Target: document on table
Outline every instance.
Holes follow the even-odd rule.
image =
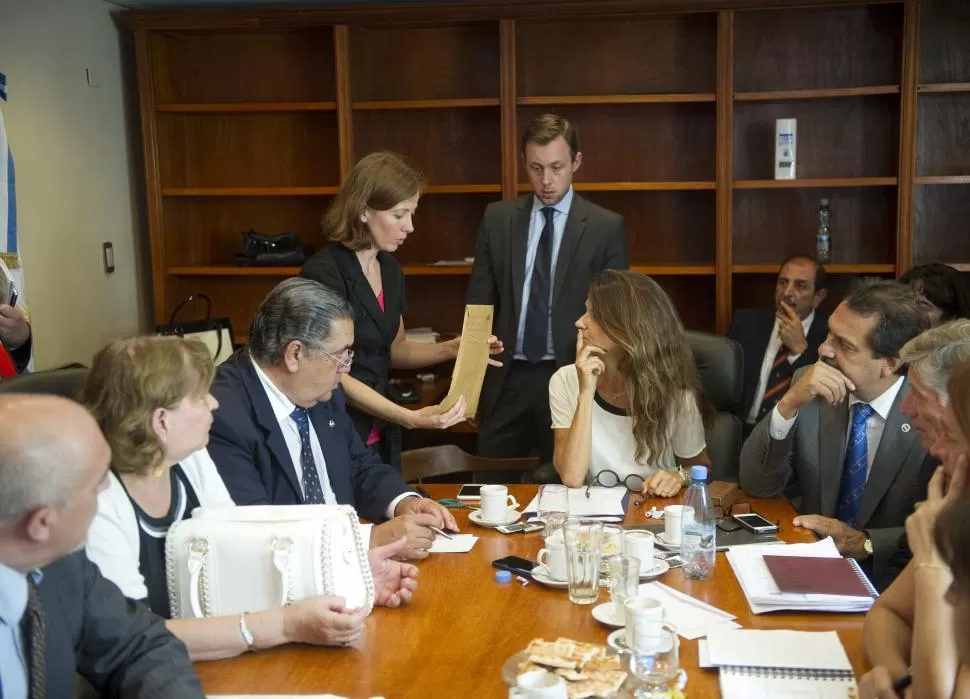
[[[478,540],[478,537],[470,534],[455,534],[450,539],[442,536],[437,535],[428,553],[464,553],[470,551]]]
[[[623,500],[627,492],[625,487],[608,488],[597,486],[588,488],[588,498],[586,486],[579,488],[572,488],[568,490],[569,509],[569,517],[617,516],[622,518],[625,514]],[[529,513],[537,513],[538,507],[538,495],[536,495],[523,511]]]
[[[639,596],[657,599],[663,606],[666,617],[665,621],[676,628],[678,634],[688,640],[697,639],[719,629],[736,629],[741,627],[734,621],[735,616],[658,582],[652,582],[639,585]]]
[[[477,414],[478,404],[489,357],[489,347],[488,340],[491,335],[493,316],[493,305],[466,305],[465,313],[458,355],[454,367],[449,391],[441,405],[445,412],[455,405],[461,395],[466,398],[465,418],[473,418]]]

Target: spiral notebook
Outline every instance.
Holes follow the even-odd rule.
[[[723,699],[848,699],[855,696],[856,685],[851,665],[839,638],[836,632],[812,632],[715,629],[708,636],[704,652],[708,664],[720,667],[720,688]]]

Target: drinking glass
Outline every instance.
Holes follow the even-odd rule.
[[[541,485],[539,491],[537,509],[537,518],[545,524],[543,535],[546,539],[558,530],[562,528],[569,515],[568,489],[564,485],[552,484]]]
[[[609,572],[609,589],[615,618],[622,620],[625,618],[625,602],[627,598],[637,596],[639,589],[639,581],[640,559],[634,556],[620,555],[615,555],[605,559],[606,565]]]
[[[566,547],[568,587],[568,595],[571,602],[586,605],[593,604],[598,600],[600,569],[600,557],[603,523],[595,520],[568,520],[563,528]]]
[[[676,631],[672,626],[665,624],[661,627],[660,636],[652,636],[643,648],[630,648],[630,671],[640,683],[634,694],[635,699],[669,699],[672,695],[670,683],[674,682],[673,690],[682,691],[687,681],[686,671],[679,668],[679,641]]]
[[[624,530],[619,525],[613,524],[604,524],[601,548],[601,567],[600,572],[601,576],[600,583],[601,587],[610,588],[610,571],[607,562],[609,558],[623,553],[623,538]]]

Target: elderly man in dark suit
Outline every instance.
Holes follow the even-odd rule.
[[[111,452],[94,419],[79,405],[60,397],[11,395],[0,397],[0,696],[63,699],[74,697],[78,672],[104,697],[194,698],[203,696],[183,644],[167,630],[163,620],[138,603],[124,598],[116,586],[102,577],[97,567],[79,550],[97,507],[97,495],[105,487]]]
[[[493,331],[504,343],[501,366],[489,366],[479,401],[478,454],[495,458],[526,456],[536,447],[543,462],[551,461],[553,449],[548,393],[549,380],[557,368],[575,361],[576,339],[575,321],[583,315],[588,282],[606,268],[626,269],[628,265],[623,218],[580,197],[572,188],[573,175],[583,162],[575,129],[571,121],[549,113],[534,118],[526,127],[522,140],[522,158],[533,192],[518,199],[489,204],[479,231],[467,297],[468,304],[492,304],[495,308]]]
[[[745,443],[741,453],[740,484],[749,495],[766,498],[787,491],[800,514],[793,522],[822,536],[832,536],[843,555],[861,560],[876,580],[880,578],[915,503],[923,496],[921,470],[926,452],[901,407],[909,391],[900,354],[902,346],[928,328],[930,322],[911,289],[892,281],[870,281],[853,288],[829,319],[829,335],[819,349],[820,361],[799,373],[790,389],[761,421]]]
[[[818,358],[818,348],[827,335],[827,314],[818,308],[827,295],[827,276],[824,267],[807,256],[793,256],[783,263],[777,277],[773,308],[741,308],[735,312],[727,334],[741,345],[744,362],[741,413],[746,436],[757,422],[770,411],[790,386],[793,375],[801,368],[814,364]]]
[[[210,391],[220,403],[213,415],[208,451],[236,505],[273,504],[344,504],[354,506],[364,518],[376,523],[370,537],[371,547],[390,543],[404,537],[409,541],[402,555],[409,558],[426,558],[435,536],[432,526],[457,531],[457,525],[448,510],[431,499],[422,498],[364,444],[347,412],[340,382],[353,360],[354,325],[352,308],[344,298],[318,282],[294,277],[278,284],[264,300],[251,325],[248,344],[219,367]]]

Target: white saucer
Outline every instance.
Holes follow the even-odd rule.
[[[614,627],[621,627],[625,626],[625,619],[621,617],[616,616],[615,608],[612,602],[607,602],[593,607],[592,612],[593,617],[598,621],[606,625]]]
[[[655,558],[654,561],[654,567],[647,571],[641,572],[639,576],[640,580],[643,580],[652,578],[656,578],[664,574],[670,570],[669,564],[663,560]]]
[[[548,571],[545,565],[538,565],[532,569],[531,574],[532,578],[537,582],[546,586],[559,589],[564,589],[568,587],[568,582],[554,579],[549,576]]]
[[[607,645],[611,648],[619,653],[629,653],[630,651],[625,640],[626,628],[620,628],[608,634],[607,641]]]
[[[505,521],[487,522],[481,519],[481,509],[476,509],[469,514],[469,520],[479,526],[487,528],[494,528],[500,526],[509,525],[514,523],[520,519],[521,513],[513,509],[507,510],[507,517]]]
[[[666,548],[680,550],[680,543],[672,543],[667,541],[663,533],[656,533],[655,536],[656,541]]]

